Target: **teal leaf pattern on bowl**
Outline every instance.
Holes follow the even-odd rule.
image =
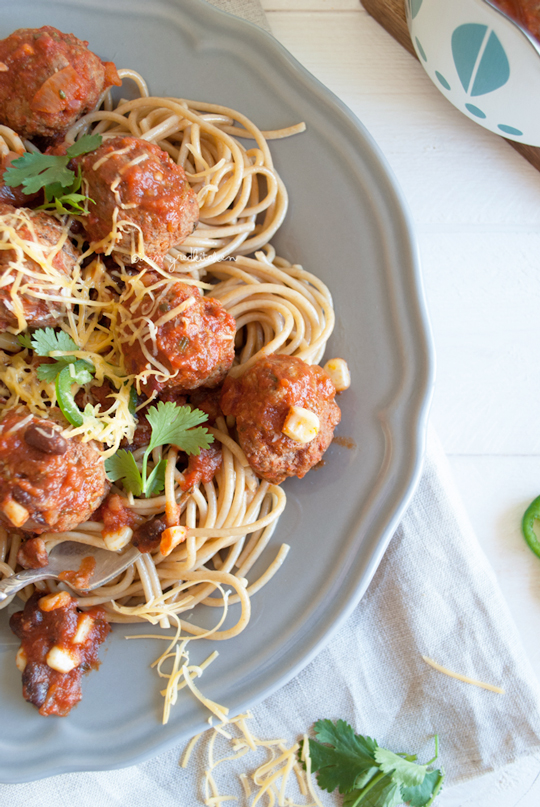
[[[423,1],[424,0],[410,0],[411,14],[413,19],[416,17],[422,5]]]
[[[498,127],[501,131],[507,134],[518,136],[522,136],[523,134],[524,133],[520,130],[514,127],[509,126],[504,124],[499,124]]]
[[[471,104],[467,103],[466,105],[465,103],[465,108],[472,114],[481,119],[485,119],[487,117],[486,115],[482,110],[475,106]]]
[[[420,53],[420,55],[425,62],[427,62],[427,57],[423,48],[420,42],[416,36],[415,40],[418,52]]]
[[[510,67],[507,56],[496,34],[485,25],[474,23],[469,23],[460,26],[454,30],[451,40],[452,53],[456,69],[461,83],[465,91],[472,96],[484,95],[500,88],[508,81],[510,74]]]
[[[437,78],[440,83],[446,90],[450,90],[451,89],[450,85],[443,75],[438,71],[434,71]]]

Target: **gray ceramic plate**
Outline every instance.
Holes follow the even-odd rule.
[[[289,501],[269,550],[269,558],[283,540],[292,546],[285,567],[254,599],[252,622],[237,639],[219,645],[220,658],[205,672],[201,684],[206,694],[236,712],[260,700],[285,683],[310,661],[361,597],[371,579],[414,488],[420,472],[433,363],[414,240],[399,190],[376,146],[352,113],[265,33],[198,0],[47,0],[19,0],[1,3],[0,36],[7,36],[14,28],[50,24],[85,39],[101,57],[142,71],[155,94],[181,95],[222,103],[242,110],[266,130],[305,120],[307,133],[272,145],[275,162],[290,191],[290,215],[274,241],[280,254],[321,276],[333,290],[337,311],[337,326],[326,356],[346,356],[352,371],[353,387],[340,397],[343,417],[338,433],[350,441],[351,448],[334,444],[327,453],[323,468],[285,485]],[[149,666],[162,643],[124,640],[126,630],[118,627],[103,656],[102,668],[84,681],[83,700],[68,718],[44,718],[20,696],[20,676],[13,663],[17,644],[8,627],[6,611],[0,612],[0,782],[21,782],[63,772],[121,767],[142,760],[200,731],[207,715],[189,695],[182,695],[166,728],[161,726],[159,683]],[[193,649],[192,658],[200,660],[209,653],[208,647]]]

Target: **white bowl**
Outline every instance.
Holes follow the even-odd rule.
[[[406,0],[407,20],[412,41],[420,61],[429,77],[450,102],[471,119],[495,133],[516,141],[540,147],[540,43],[523,28],[487,0]]]

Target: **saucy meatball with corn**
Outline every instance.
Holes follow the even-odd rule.
[[[217,299],[202,296],[198,288],[181,282],[169,282],[156,289],[149,285],[149,291],[138,304],[134,302],[126,305],[126,318],[122,326],[121,347],[128,373],[136,375],[142,392],[147,395],[158,394],[165,390],[188,391],[202,386],[215,387],[222,381],[232,364],[234,356],[235,321]]]
[[[64,438],[60,427],[52,419],[43,420],[20,409],[7,411],[0,421],[0,522],[9,527],[37,534],[68,531],[87,520],[100,504],[109,489],[103,458],[94,442],[83,443],[77,438]]]
[[[0,122],[14,129],[21,137],[32,138],[39,136],[50,138],[63,134],[83,115],[95,108],[103,91],[112,86],[122,84],[113,62],[104,62],[88,49],[88,43],[80,40],[72,34],[65,34],[50,26],[45,26],[39,29],[19,29],[0,42]]]
[[[284,355],[271,355],[255,362],[240,378],[228,377],[224,383],[221,404],[223,414],[235,416],[239,442],[252,469],[261,477],[277,485],[290,476],[302,477],[319,462],[332,440],[334,430],[341,417],[340,409],[334,401],[336,389],[328,374],[320,366],[307,364],[300,358]]]
[[[189,185],[183,168],[175,164],[166,152],[155,145],[133,136],[117,136],[107,139],[94,151],[74,160],[73,164],[81,169],[85,191],[93,201],[83,222],[86,235],[95,253],[119,253],[131,257],[135,255],[160,261],[170,248],[181,243],[192,233],[198,222],[199,209],[196,195]]]

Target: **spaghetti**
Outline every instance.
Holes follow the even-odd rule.
[[[19,209],[1,218],[0,247],[14,256],[0,283],[10,291],[18,322],[0,334],[0,413],[22,410],[42,419],[58,406],[58,386],[38,374],[39,363],[30,345],[22,348],[18,336],[28,328],[23,300],[41,301],[60,310],[56,324],[72,341],[77,349],[53,351],[50,359],[88,362],[94,369],[92,382],[82,386],[82,394],[107,384],[106,402],[87,399],[81,424],[62,422],[63,438],[98,443],[103,460],[113,456],[121,445],[130,444],[135,465],[141,470],[148,441],[136,447],[137,414],[142,417],[151,401],[150,383],[166,388],[175,375],[157,349],[157,331],[193,308],[214,300],[236,321],[230,377],[236,379],[263,359],[278,353],[315,365],[320,361],[334,325],[332,298],[324,283],[306,270],[277,256],[270,240],[283,221],[288,205],[287,191],[274,166],[267,140],[302,132],[304,124],[264,133],[242,114],[224,106],[183,99],[150,97],[144,78],[132,70],[118,70],[119,77],[136,85],[140,97],[115,103],[108,88],[97,110],[83,116],[66,132],[66,145],[74,144],[85,134],[99,134],[104,142],[127,135],[157,146],[184,170],[201,212],[197,229],[180,244],[169,249],[162,262],[146,255],[143,232],[126,219],[126,206],[119,197],[109,241],[87,247],[77,225],[85,216],[55,215],[67,238],[80,250],[71,272],[58,271],[53,262],[62,245],[49,249],[36,249],[34,213]],[[118,479],[110,488],[120,514],[112,526],[102,519],[103,508],[91,519],[66,532],[40,531],[46,551],[65,539],[103,548],[123,548],[140,525],[160,517],[168,530],[184,527],[183,539],[164,555],[158,545],[112,582],[77,600],[80,608],[102,607],[109,622],[121,623],[147,621],[176,629],[158,663],[158,672],[170,679],[166,693],[166,716],[180,686],[195,690],[186,649],[186,641],[205,637],[220,641],[236,636],[249,622],[250,597],[269,581],[285,560],[289,547],[283,543],[266,569],[248,580],[270,540],[287,500],[281,486],[256,476],[238,440],[233,417],[218,413],[208,428],[222,459],[216,472],[189,481],[190,465],[182,470],[176,445],[159,445],[144,462],[145,474],[163,466],[163,490],[148,497],[136,497]],[[23,539],[19,530],[0,525],[0,574],[7,577],[18,571],[17,558]],[[34,144],[4,126],[0,127],[0,154],[37,150]],[[213,629],[184,618],[198,604],[223,611]],[[181,301],[168,309],[163,303],[180,282],[188,288]],[[241,605],[234,625],[223,625],[230,604]],[[147,362],[142,370],[130,361],[135,343]],[[59,590],[55,581],[36,584],[45,593]],[[172,658],[173,672],[165,675],[161,664]],[[32,593],[30,587],[19,594],[25,602]],[[135,413],[132,389],[140,393]]]

